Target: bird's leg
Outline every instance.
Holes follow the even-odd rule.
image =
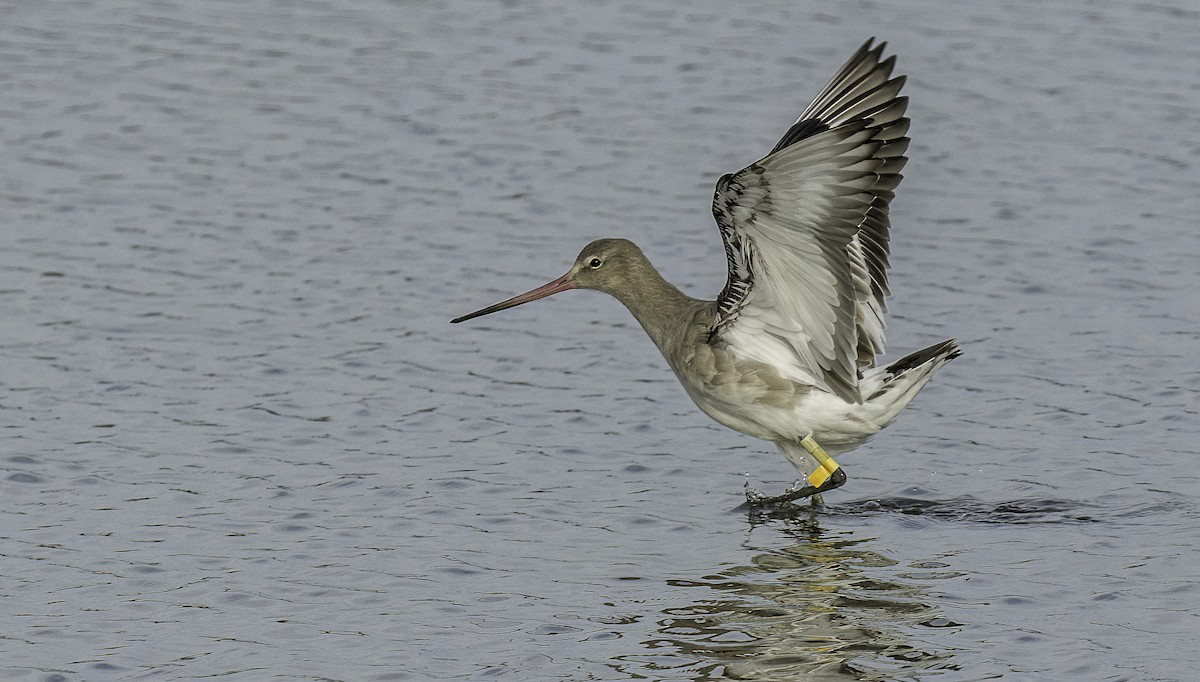
[[[774,497],[763,497],[753,502],[764,504],[779,504],[814,496],[820,493],[837,488],[844,484],[847,478],[840,466],[816,441],[810,433],[799,442],[818,464],[814,471],[807,476],[805,485]]]
[[[812,457],[817,460],[819,465],[808,477],[809,484],[822,492],[841,486],[845,482],[846,477],[839,464],[816,442],[811,433],[801,440],[801,444]]]

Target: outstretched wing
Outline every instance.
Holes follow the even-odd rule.
[[[895,57],[879,60],[886,43],[873,47],[870,39],[839,71],[766,158],[718,181],[712,209],[723,238],[728,262],[728,280],[718,299],[718,315],[709,340],[734,347],[739,354],[767,362],[792,378],[808,382],[856,403],[862,400],[857,386],[861,368],[872,366],[884,347],[884,314],[886,310],[889,226],[888,205],[900,180],[908,143],[907,98],[898,96],[905,77],[890,78]]]

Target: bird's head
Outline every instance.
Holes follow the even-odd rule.
[[[607,238],[594,241],[583,248],[566,274],[542,286],[507,300],[452,320],[454,324],[543,298],[570,289],[593,289],[608,293],[622,300],[631,292],[635,292],[641,279],[653,269],[641,250],[632,242],[625,239]]]

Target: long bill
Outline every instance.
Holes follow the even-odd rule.
[[[575,288],[576,284],[569,272],[561,277],[537,288],[504,301],[451,320],[451,323],[458,323],[537,300],[567,290]]]

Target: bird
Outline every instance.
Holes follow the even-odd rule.
[[[694,299],[664,279],[637,245],[624,238],[602,238],[585,245],[566,274],[536,289],[451,320],[456,324],[572,289],[593,289],[610,294],[626,306],[663,355],[690,398],[707,415],[728,428],[774,443],[803,476],[783,494],[770,497],[746,490],[751,503],[778,504],[814,497],[843,485],[848,478],[834,457],[861,445],[891,423],[940,368],[962,354],[956,339],[948,339],[881,366],[876,361],[883,352],[890,249],[890,204],[907,160],[909,120],[905,115],[909,98],[899,95],[907,77],[892,75],[896,55],[882,58],[887,43],[869,39],[842,66],[767,155],[735,173],[722,175],[716,184],[711,208],[724,246],[728,277],[716,300]]]

